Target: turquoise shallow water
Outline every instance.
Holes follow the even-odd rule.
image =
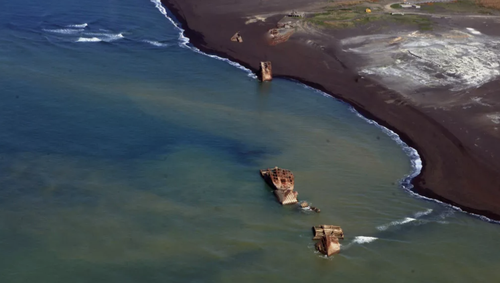
[[[149,0],[104,1],[51,1],[3,2],[0,17],[0,272],[3,282],[295,282],[307,280],[322,282],[338,279],[350,282],[496,282],[499,277],[498,225],[488,223],[438,204],[413,197],[400,187],[400,180],[412,171],[410,160],[400,146],[380,129],[359,118],[344,104],[294,82],[277,80],[269,84],[261,84],[233,66],[179,46],[179,33]],[[294,171],[299,198],[321,208],[320,215],[304,212],[293,206],[281,207],[258,174],[259,169],[274,166],[288,168]],[[340,255],[327,259],[315,253],[310,227],[319,224],[342,225],[346,234]]]

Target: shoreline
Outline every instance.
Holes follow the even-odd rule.
[[[275,73],[274,77],[298,82],[341,101],[351,107],[354,113],[369,123],[374,124],[387,134],[401,146],[412,162],[413,171],[402,179],[401,184],[403,188],[409,192],[412,196],[440,203],[458,210],[463,211],[478,217],[485,221],[496,222],[500,219],[500,210],[495,211],[472,207],[458,201],[442,196],[434,191],[426,185],[428,172],[428,161],[425,154],[419,152],[426,152],[425,148],[412,139],[410,135],[405,131],[395,126],[389,121],[383,118],[379,117],[363,104],[350,98],[346,95],[335,92],[321,84],[303,77],[290,75],[285,72],[279,70]],[[213,58],[224,61],[236,67],[249,72],[249,76],[256,77],[255,74],[258,69],[254,62],[250,63],[237,57],[216,48],[211,47],[205,40],[205,35],[198,31],[189,28],[187,20],[182,11],[175,8],[175,0],[161,0],[161,2],[176,19],[170,18],[169,13],[165,10],[164,14],[180,31],[180,39],[185,47],[192,49],[194,51]],[[462,143],[448,132],[444,130],[444,134],[459,151],[464,151]],[[415,159],[406,151],[408,148],[414,150],[420,161],[421,167],[417,168]],[[160,0],[150,0],[156,5],[160,5],[159,9],[165,9],[159,4]],[[413,108],[418,116],[426,115]],[[439,132],[443,128],[437,127]],[[355,76],[351,72],[350,76]],[[424,120],[430,120],[425,117]],[[396,135],[395,139],[392,135]]]

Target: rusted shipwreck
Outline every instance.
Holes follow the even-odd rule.
[[[259,77],[261,81],[265,82],[266,81],[271,81],[272,79],[272,65],[270,61],[260,62],[260,69],[258,73],[258,77]]]
[[[234,42],[242,43],[243,41],[243,39],[239,32],[237,32],[231,37],[231,41]]]
[[[321,225],[312,227],[313,232],[314,236],[313,235],[313,240],[320,240],[315,245],[316,250],[325,255],[330,256],[336,254],[340,252],[340,246],[339,239],[344,239],[344,235],[343,231],[340,226],[328,225]]]
[[[293,204],[298,203],[297,197],[298,193],[294,189],[294,177],[293,173],[289,170],[276,167],[272,169],[266,169],[260,170],[260,174],[269,185],[274,189],[274,193],[279,201],[282,205]]]
[[[340,246],[339,239],[333,236],[326,236],[328,237],[324,237],[318,242],[315,245],[316,250],[323,254],[327,256],[331,256],[340,252]]]
[[[284,25],[282,28],[276,27],[278,28],[273,28],[268,31],[268,44],[272,46],[288,41],[289,38],[294,34],[295,30],[294,28],[286,28]]]
[[[342,229],[340,226],[328,225],[319,225],[321,226],[316,226],[312,227],[312,230],[314,235],[313,240],[318,240],[325,236],[334,236],[338,238],[339,239],[344,239],[344,234]]]

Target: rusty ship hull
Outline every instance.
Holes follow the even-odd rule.
[[[294,189],[294,178],[293,173],[289,170],[276,167],[272,169],[264,169],[259,171],[261,175],[268,185],[272,187],[275,195],[280,203],[283,205],[289,204],[293,204],[298,202],[297,198],[298,194]]]

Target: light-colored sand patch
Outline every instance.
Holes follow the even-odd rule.
[[[249,17],[247,21],[244,23],[247,25],[249,24],[259,22],[257,21],[265,22],[267,18],[266,16],[258,15],[257,16]]]
[[[491,105],[482,101],[483,98],[481,97],[472,97],[471,100],[473,103],[483,106],[491,107]]]
[[[379,78],[386,86],[401,92],[405,92],[425,87],[438,88],[444,87],[454,91],[476,88],[500,76],[500,39],[483,35],[475,30],[467,29],[470,33],[474,32],[474,36],[462,31],[453,31],[441,34],[427,34],[419,32],[412,32],[408,34],[391,35],[385,34],[355,37],[342,40],[345,51],[359,54],[364,60],[365,64],[360,70],[361,74]]]
[[[486,115],[488,119],[490,119],[492,123],[496,124],[500,124],[500,113],[498,112],[496,113],[488,114]]]
[[[468,31],[473,34],[475,35],[479,35],[482,34],[482,33],[472,28],[467,28],[467,32]]]

